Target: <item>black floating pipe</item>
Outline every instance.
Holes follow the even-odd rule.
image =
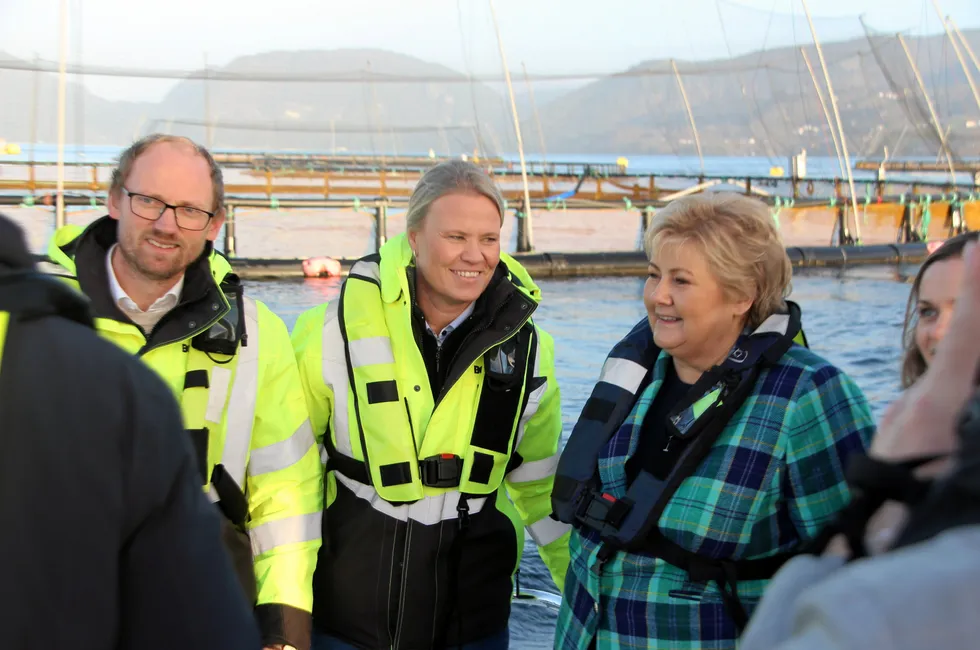
[[[642,251],[622,251],[618,252],[561,252],[514,254],[514,258],[524,266],[533,278],[586,277],[638,277],[647,274],[647,257]],[[793,266],[799,268],[844,268],[854,266],[910,264],[921,263],[928,255],[927,244],[921,243],[882,244],[858,246],[788,247],[786,251]],[[302,259],[277,259],[235,258],[230,263],[240,276],[249,279],[303,277]],[[346,274],[356,259],[341,259],[342,272]]]

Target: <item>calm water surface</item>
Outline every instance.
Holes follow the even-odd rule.
[[[801,305],[805,330],[811,349],[845,370],[865,392],[877,417],[897,395],[901,327],[910,278],[916,267],[894,267],[838,271],[803,272],[796,275],[791,299]],[[562,395],[564,436],[568,435],[593,386],[608,350],[645,314],[642,299],[643,278],[592,278],[569,280],[539,280],[544,300],[535,314],[538,324],[554,336],[556,349],[556,371]],[[265,302],[283,318],[290,329],[301,312],[338,295],[338,280],[305,280],[246,283],[249,295]],[[513,648],[551,648],[556,613],[543,605],[515,604],[511,622]],[[520,575],[522,586],[551,591],[557,591],[532,545],[526,547]]]

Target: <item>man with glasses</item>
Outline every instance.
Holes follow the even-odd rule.
[[[160,374],[180,400],[186,432],[195,448],[201,485],[223,514],[223,538],[257,618],[267,648],[309,647],[312,576],[321,539],[322,467],[307,416],[300,380],[285,323],[263,304],[245,297],[241,282],[213,245],[224,221],[222,172],[206,149],[185,138],[151,134],[124,150],[113,173],[108,200],[109,214],[83,229],[72,224],[56,231],[47,253],[55,272],[90,298],[100,333],[143,360]]]

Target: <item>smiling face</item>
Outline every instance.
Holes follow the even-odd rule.
[[[500,259],[500,241],[501,219],[496,204],[485,196],[474,193],[450,193],[432,202],[419,229],[408,233],[409,242],[416,256],[418,302],[431,325],[434,318],[428,313],[434,309],[444,313],[460,313],[481,295],[488,285]]]
[[[649,266],[649,276],[644,287],[644,301],[656,345],[670,353],[674,359],[679,374],[685,374],[691,379],[692,372],[682,373],[684,367],[704,371],[722,360],[741,332],[752,301],[748,299],[732,299],[726,294],[698,247],[690,243],[666,243],[653,253]]]
[[[931,364],[937,347],[944,337],[963,281],[964,266],[962,257],[954,257],[932,263],[922,276],[916,307],[917,321],[915,329],[915,343],[927,365]]]
[[[109,215],[118,221],[118,250],[127,271],[124,275],[155,283],[176,282],[190,264],[201,255],[207,241],[214,241],[225,219],[219,212],[202,231],[191,231],[179,227],[173,210],[168,208],[159,219],[152,221],[139,216],[131,210],[134,203],[143,199],[129,196],[125,190],[109,198]],[[215,209],[211,173],[207,161],[186,144],[171,142],[161,142],[152,145],[137,158],[123,185],[130,192],[155,198],[168,204],[198,208],[212,213]]]

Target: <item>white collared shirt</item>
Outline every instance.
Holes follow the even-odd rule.
[[[472,314],[474,310],[475,302],[469,304],[463,312],[443,329],[437,336],[426,320],[426,328],[428,332],[433,334],[436,339],[438,348],[445,342],[446,338]]]
[[[114,244],[109,250],[106,259],[107,273],[111,293],[114,301],[121,311],[142,329],[145,333],[149,333],[162,318],[168,312],[178,304],[184,281],[183,274],[175,285],[163,296],[158,299],[144,312],[130,297],[121,286],[117,278],[112,265],[112,257],[114,250],[118,244]]]

